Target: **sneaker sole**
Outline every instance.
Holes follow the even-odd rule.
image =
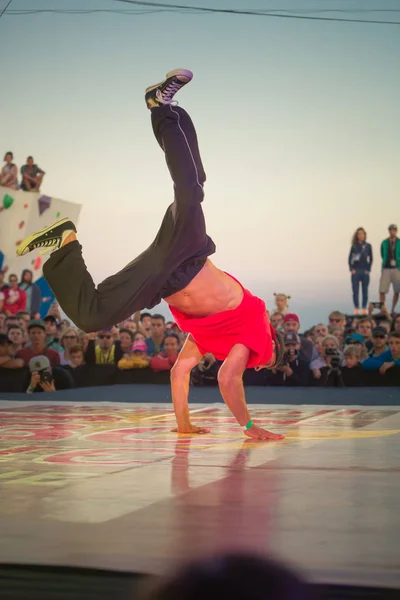
[[[146,87],[145,94],[146,94],[151,91],[158,88],[161,85],[168,79],[171,77],[176,76],[182,76],[187,78],[189,80],[188,81],[184,83],[189,83],[192,79],[194,74],[190,71],[185,69],[177,69],[170,71],[166,76],[164,80],[147,88]]]
[[[60,220],[47,227],[42,230],[38,231],[24,239],[18,247],[16,252],[18,256],[22,256],[30,252],[29,245],[38,237],[45,234],[55,228],[55,227],[67,222],[71,220],[68,218],[64,218]]]

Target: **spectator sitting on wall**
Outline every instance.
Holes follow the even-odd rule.
[[[285,294],[281,293],[274,293],[275,299],[276,312],[281,313],[279,314],[286,315],[289,311],[289,306],[288,301],[289,301],[291,297]]]
[[[129,358],[131,354],[132,350],[133,338],[134,331],[133,333],[130,329],[121,328],[120,331],[120,344],[122,352],[124,356],[124,357]]]
[[[389,349],[377,356],[371,357],[367,359],[362,363],[363,369],[370,371],[378,371],[383,375],[391,368],[395,366],[400,366],[400,333],[391,333],[389,337]]]
[[[24,367],[24,361],[20,358],[14,358],[11,349],[11,342],[6,334],[0,334],[0,368],[13,369],[18,369]]]
[[[20,350],[24,347],[24,337],[22,329],[17,325],[13,325],[8,328],[8,338],[11,343],[10,351],[13,357]]]
[[[138,340],[134,342],[133,341],[131,357],[127,358],[123,357],[118,363],[118,367],[122,370],[134,369],[139,368],[146,368],[149,366],[150,358],[147,353],[147,346],[145,340]]]
[[[372,331],[372,341],[373,347],[369,352],[369,356],[372,357],[378,356],[384,352],[387,351],[388,347],[387,343],[388,341],[388,334],[385,328],[380,326],[376,326]]]
[[[32,320],[29,324],[28,329],[29,341],[29,345],[20,350],[16,353],[16,357],[23,359],[25,365],[28,366],[30,359],[43,354],[48,358],[52,366],[56,366],[60,364],[60,356],[58,352],[46,346],[46,326],[43,320]]]
[[[0,185],[12,189],[17,190],[18,186],[18,171],[17,167],[13,162],[13,153],[9,151],[5,155],[3,160],[6,163],[3,167],[0,173]]]
[[[165,319],[161,314],[156,314],[151,316],[151,336],[146,339],[147,353],[149,356],[153,356],[159,353],[164,351],[163,343],[164,339],[165,331]]]
[[[300,350],[299,357],[300,358],[308,363],[317,358],[318,354],[312,342],[301,336],[301,346]],[[300,323],[298,315],[293,313],[289,313],[284,316],[283,323],[283,329],[285,334],[291,331],[298,333],[300,328]]]
[[[283,364],[272,371],[268,375],[268,384],[273,385],[304,386],[308,385],[310,377],[310,369],[309,365],[305,360],[300,358],[300,354],[301,340],[298,334],[294,332],[289,332],[284,335],[285,357]]]
[[[18,277],[14,274],[9,275],[9,286],[4,292],[4,302],[3,309],[6,315],[10,316],[14,316],[20,311],[24,311],[26,307],[26,303],[27,299],[25,291],[19,288],[18,283]]]
[[[356,328],[356,332],[362,336],[368,351],[369,351],[373,348],[372,339],[372,333],[373,323],[370,318],[361,318],[357,323]]]
[[[164,352],[160,353],[155,356],[151,358],[150,365],[154,372],[163,371],[170,371],[172,367],[175,363],[179,354],[180,342],[179,336],[174,333],[167,333],[164,339]]]
[[[71,360],[70,349],[78,344],[78,334],[75,328],[68,328],[64,330],[64,331],[61,337],[60,342],[63,349],[60,355],[60,365],[69,365]]]
[[[44,319],[46,330],[46,346],[56,351],[61,355],[64,350],[63,346],[59,342],[59,335],[58,322],[53,315],[47,315]]]
[[[69,372],[61,367],[54,366],[52,367],[47,356],[40,355],[33,358],[29,361],[30,379],[29,384],[26,390],[28,394],[44,392],[53,392],[64,389],[69,389],[73,387],[73,380]]]
[[[147,339],[151,336],[151,318],[152,318],[151,314],[147,312],[143,312],[140,316],[139,325],[139,330],[144,334]]]
[[[42,296],[41,291],[38,285],[33,282],[33,274],[31,270],[27,269],[22,271],[21,281],[19,287],[26,292],[27,299],[26,304],[25,310],[32,318],[36,319],[40,318],[40,312],[42,301]]]
[[[341,370],[342,378],[344,385],[353,387],[365,385],[365,373],[361,364],[364,359],[363,346],[354,344],[347,346],[344,352],[344,365]]]
[[[97,332],[97,335],[92,333],[88,335],[89,340],[87,348],[85,352],[85,362],[89,365],[95,365],[117,364],[123,355],[121,347],[120,341],[114,342],[112,331],[112,328],[106,328]],[[94,343],[96,338],[97,344]]]
[[[392,314],[395,313],[395,309],[399,298],[400,288],[400,240],[397,236],[397,226],[393,224],[388,227],[389,237],[383,241],[381,245],[382,269],[379,288],[380,294],[380,299],[381,303],[385,303],[385,298],[389,290],[391,283],[394,291],[392,306]]]
[[[36,165],[32,156],[29,156],[27,159],[26,164],[21,167],[21,177],[22,175],[21,189],[25,191],[39,192],[43,179],[45,172]]]

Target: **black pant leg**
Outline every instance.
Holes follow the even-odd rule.
[[[215,245],[207,235],[201,203],[204,197],[203,186],[205,175],[201,162],[196,133],[191,119],[182,108],[165,106],[152,110],[152,122],[155,135],[166,156],[166,161],[174,183],[174,202],[167,209],[159,231],[151,246],[119,272],[106,279],[96,287],[85,265],[79,243],[72,242],[54,252],[44,266],[43,272],[62,309],[75,324],[86,332],[96,331],[122,321],[138,310],[155,306],[164,297],[185,287],[200,269],[206,257],[215,252]]]
[[[166,280],[165,275],[162,271],[162,264],[153,247],[149,248],[120,271],[104,280],[96,287],[84,261],[80,244],[76,241],[68,244],[53,253],[43,267],[43,273],[63,310],[76,326],[87,332],[97,331],[102,328],[110,327],[128,318],[137,311],[146,308],[151,308],[161,301],[161,290]]]
[[[201,203],[204,197],[203,187],[206,177],[200,155],[196,131],[191,119],[185,110],[180,107],[167,105],[152,110],[151,114],[153,130],[156,138],[165,155],[166,161],[174,186],[174,202],[170,208],[172,219],[173,234],[170,240],[164,235],[163,240],[168,240],[168,249],[167,264],[175,270],[184,263],[192,259],[196,260],[204,258],[215,252],[215,244],[207,234],[205,221]]]

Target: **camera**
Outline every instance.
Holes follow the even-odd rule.
[[[289,348],[285,350],[285,355],[288,357],[293,357],[298,355],[299,351],[295,348]]]
[[[40,383],[51,383],[53,380],[53,376],[51,372],[48,370],[47,369],[39,371],[40,381]]]
[[[332,357],[330,362],[331,366],[331,368],[336,370],[340,368],[340,364],[341,362],[339,352],[337,349],[333,348],[327,348],[325,354]]]
[[[383,303],[381,302],[373,302],[371,303],[374,309],[381,309],[383,305]]]

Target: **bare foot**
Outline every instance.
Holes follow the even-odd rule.
[[[182,427],[178,427],[171,430],[173,432],[183,434],[205,434],[210,433],[210,429],[206,428],[199,427],[192,425],[188,425],[190,426]]]
[[[277,441],[285,439],[285,436],[282,434],[277,434],[270,432],[255,425],[254,424],[251,428],[245,431],[245,435],[253,439],[256,439],[264,441],[269,440]]]

